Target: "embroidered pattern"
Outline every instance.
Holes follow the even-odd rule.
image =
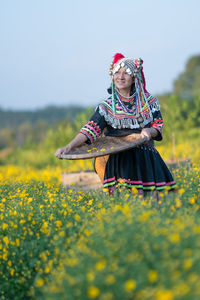
[[[137,113],[137,106],[131,107],[130,105],[130,101],[127,105],[125,110],[120,104],[117,100],[116,107],[116,112],[114,115],[112,108],[112,103],[111,99],[108,99],[99,104],[99,111],[100,115],[104,117],[107,123],[113,127],[114,128],[128,128],[133,129],[140,128],[140,126],[137,119],[138,118]],[[142,116],[144,120],[144,125],[151,124],[149,123],[153,122],[153,118],[152,113],[153,113],[160,110],[160,106],[158,100],[152,96],[148,93],[146,93],[146,97],[151,111],[150,112],[147,106],[146,106],[142,112]]]
[[[92,121],[90,121],[79,131],[82,133],[87,136],[91,143],[95,141],[97,137],[99,137],[101,134],[101,130],[99,126]]]
[[[170,189],[174,189],[176,186],[175,181],[167,182],[149,182],[137,181],[120,178],[116,179],[114,176],[113,178],[111,178],[104,180],[104,188],[112,189],[114,186],[131,188],[136,187],[134,188],[141,189],[150,191],[155,190],[159,190],[157,191],[163,190],[167,188]]]
[[[150,127],[157,129],[162,135],[163,120],[161,119],[155,119],[150,125]]]

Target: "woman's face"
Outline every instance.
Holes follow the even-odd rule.
[[[118,90],[126,90],[131,89],[131,86],[133,82],[132,76],[126,73],[125,69],[122,67],[114,74],[114,78],[113,78],[115,86],[116,86]]]

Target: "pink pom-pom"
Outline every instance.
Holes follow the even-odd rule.
[[[124,54],[123,56],[121,53],[117,53],[114,55],[113,64],[117,63],[120,59],[124,58]]]

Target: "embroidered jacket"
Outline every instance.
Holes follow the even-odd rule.
[[[128,135],[132,133],[140,133],[143,127],[148,128],[153,127],[158,131],[158,135],[154,139],[158,141],[162,139],[162,134],[163,120],[160,111],[160,106],[158,100],[150,95],[149,93],[146,93],[146,97],[148,101],[149,107],[145,107],[141,112],[141,115],[143,120],[142,124],[138,122],[138,116],[136,102],[126,101],[116,101],[116,111],[114,115],[112,108],[112,104],[111,97],[107,99],[101,103],[97,106],[95,111],[90,120],[85,126],[83,126],[80,132],[87,136],[90,143],[94,142],[98,136],[99,137],[102,133],[104,129],[104,135],[115,136],[123,136]]]

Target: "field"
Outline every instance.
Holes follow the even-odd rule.
[[[200,299],[200,220],[199,216],[200,208],[199,194],[200,190],[200,168],[191,164],[174,172],[179,191],[173,194],[162,193],[158,202],[154,198],[144,199],[138,196],[134,189],[131,193],[123,191],[110,197],[101,191],[84,192],[73,187],[66,189],[60,185],[61,169],[34,170],[13,166],[5,166],[0,168],[1,191],[0,196],[0,260],[0,299],[12,300],[29,299],[63,299],[77,300],[92,299],[109,300],[128,299],[149,300]]]

